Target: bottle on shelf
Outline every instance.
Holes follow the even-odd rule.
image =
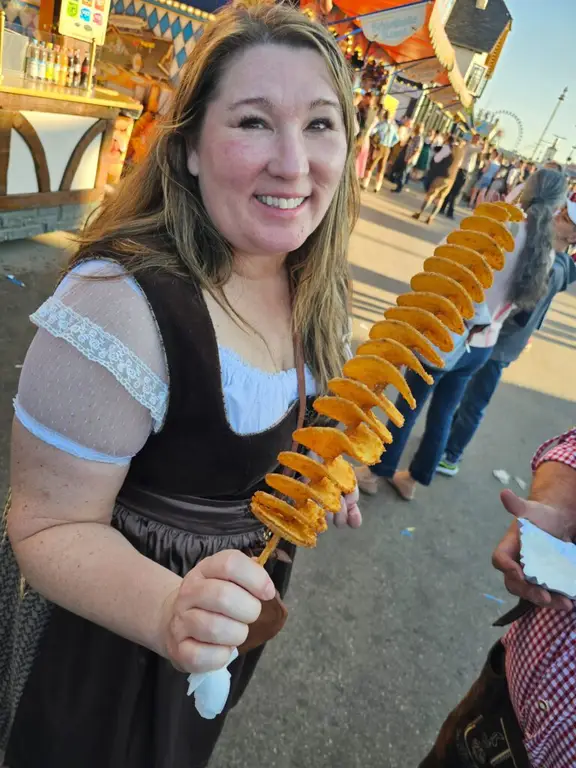
[[[66,83],[67,87],[72,87],[74,78],[74,61],[73,52],[70,50],[68,50],[67,72],[67,76]]]
[[[37,79],[43,83],[46,79],[46,66],[47,62],[46,57],[47,52],[43,41],[41,41],[38,48],[38,75]]]
[[[74,71],[73,72],[73,88],[80,88],[81,74],[81,67],[80,52],[77,48],[74,53],[73,64]]]
[[[55,44],[54,49],[53,77],[52,80],[53,84],[58,85],[60,76],[60,68],[61,64],[60,59],[60,46]]]
[[[62,87],[66,87],[67,83],[68,65],[68,55],[67,50],[64,46],[60,53],[60,61],[59,80],[58,84]]]
[[[45,78],[48,83],[53,83],[54,73],[54,55],[53,44],[50,42],[47,43],[46,60],[46,71]]]
[[[36,80],[38,77],[38,45],[36,40],[32,39],[28,46],[26,60],[26,64],[25,77],[31,80]]]
[[[89,70],[90,66],[88,54],[86,54],[83,61],[81,66],[81,70],[80,87],[84,89],[88,88]]]

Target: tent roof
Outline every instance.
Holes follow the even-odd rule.
[[[400,72],[416,82],[450,86],[455,94],[455,98],[467,109],[473,104],[473,98],[467,88],[456,61],[455,52],[444,27],[442,16],[442,4],[432,0],[426,4],[424,22],[413,34],[398,45],[391,45],[374,42],[369,44],[372,55],[377,55],[375,49],[381,51],[383,58],[389,63],[398,65]],[[414,0],[336,0],[337,6],[326,21],[327,25],[333,22],[340,35],[349,31],[356,32],[363,24],[362,17],[367,15],[408,6],[425,5]],[[359,46],[365,55],[369,42],[363,34],[355,35],[355,45]],[[348,24],[336,24],[341,17],[349,20]],[[300,4],[314,7],[314,0]]]

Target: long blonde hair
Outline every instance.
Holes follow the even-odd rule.
[[[351,79],[346,62],[330,32],[297,11],[282,5],[259,5],[251,7],[226,7],[206,29],[185,68],[169,114],[159,127],[155,143],[147,158],[122,183],[116,195],[105,203],[96,218],[87,225],[80,237],[80,247],[70,266],[86,258],[102,255],[116,259],[132,274],[145,269],[164,270],[192,280],[222,305],[226,304],[222,288],[232,274],[233,248],[215,227],[204,209],[197,179],[187,171],[188,150],[198,139],[208,104],[215,96],[219,82],[236,57],[249,48],[261,44],[275,44],[314,50],[321,55],[330,73],[341,105],[348,146],[348,154],[341,179],[333,199],[321,223],[300,248],[289,255],[287,262],[293,297],[293,328],[301,335],[306,360],[323,390],[329,378],[338,375],[344,360],[345,348],[343,340],[348,328],[349,275],[347,257],[349,237],[358,214],[359,196],[354,164],[354,116]]]

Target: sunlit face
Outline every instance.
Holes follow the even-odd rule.
[[[198,178],[204,205],[215,226],[237,252],[246,255],[275,255],[287,253],[300,247],[321,222],[333,198],[343,173],[347,155],[347,142],[339,100],[322,57],[313,50],[268,44],[250,48],[233,61],[221,80],[216,98],[209,104],[197,147],[188,154],[188,170]]]
[[[576,225],[570,217],[566,205],[559,212],[554,219],[555,233],[557,239],[568,246],[576,244]]]

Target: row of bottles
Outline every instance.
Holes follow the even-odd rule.
[[[72,50],[48,43],[31,40],[27,50],[24,76],[33,81],[49,83],[63,87],[78,88],[88,88],[89,60],[87,54],[82,62],[79,49]]]

